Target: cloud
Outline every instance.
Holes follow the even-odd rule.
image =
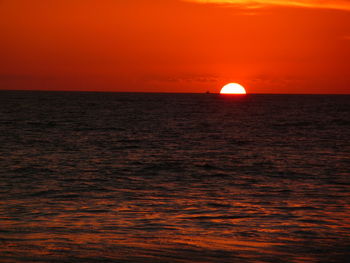
[[[208,74],[176,74],[174,75],[160,75],[162,76],[156,75],[150,75],[146,76],[143,80],[153,82],[153,81],[160,82],[195,82],[206,83],[210,83],[218,81],[218,77],[216,75]]]
[[[242,6],[240,7],[253,9],[256,8],[260,8],[268,6],[291,6],[309,8],[333,9],[350,11],[350,1],[346,0],[184,0],[187,1],[200,3],[215,4],[220,4]]]
[[[29,80],[34,78],[34,76],[29,75],[13,74],[1,74],[0,72],[0,81],[4,81],[21,80]],[[1,0],[0,2],[1,4]]]

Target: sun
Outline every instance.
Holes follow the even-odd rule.
[[[246,92],[245,88],[241,85],[237,83],[230,83],[226,85],[221,89],[220,94],[246,94]]]

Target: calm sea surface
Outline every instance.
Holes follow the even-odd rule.
[[[350,96],[292,95],[270,95],[222,96],[214,94],[160,94],[33,92],[17,92],[1,91],[0,99],[0,262],[255,262],[349,262],[350,248]]]

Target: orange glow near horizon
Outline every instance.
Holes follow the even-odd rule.
[[[246,94],[246,91],[244,87],[239,84],[235,83],[230,83],[226,85],[221,89],[220,94],[229,94],[242,95]]]
[[[97,2],[89,0],[32,0],[1,0],[0,5],[0,89],[112,91],[143,92],[187,92],[191,93],[218,92],[223,83],[228,83],[231,79],[249,86],[249,93],[350,93],[350,28],[350,4],[345,0],[323,1],[299,0],[292,1],[282,0],[257,1],[245,0],[234,1],[228,0],[143,0],[125,1],[103,0]]]

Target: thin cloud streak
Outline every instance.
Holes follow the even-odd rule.
[[[214,4],[237,5],[246,8],[260,8],[273,5],[276,6],[291,6],[309,8],[334,9],[350,11],[350,2],[343,0],[320,0],[316,1],[312,0],[296,0],[292,1],[288,0],[184,0],[187,1],[201,3]]]

